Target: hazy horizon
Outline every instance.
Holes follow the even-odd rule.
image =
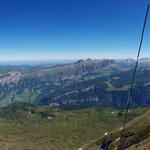
[[[107,58],[98,58],[100,59],[94,58],[86,58],[84,59],[70,59],[66,60],[68,59],[61,60],[63,59],[44,60],[22,60],[6,61],[1,61],[0,59],[0,65],[9,65],[9,66],[13,65],[11,66],[16,65],[32,65],[30,66],[34,65],[32,66],[37,65],[53,65],[64,64],[73,63],[80,60],[85,60],[89,59],[96,60],[102,60]],[[128,59],[132,59],[137,60],[134,58],[121,58],[119,59],[107,59],[110,60],[117,60],[119,61]],[[139,58],[142,59],[150,59],[150,57],[142,57],[144,58]]]

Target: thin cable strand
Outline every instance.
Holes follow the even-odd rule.
[[[131,85],[129,94],[127,104],[125,116],[122,129],[120,139],[120,145],[122,140],[122,139],[124,135],[125,127],[127,120],[129,107],[130,107],[131,98],[132,98],[133,89],[135,81],[135,77],[136,73],[139,60],[139,58],[142,46],[144,36],[145,28],[146,24],[149,11],[149,4],[148,4],[145,18],[142,32],[141,37],[141,39],[138,51],[136,62],[134,71],[132,80],[132,84]]]

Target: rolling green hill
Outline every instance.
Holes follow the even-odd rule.
[[[48,150],[76,150],[85,144],[90,142],[91,140],[95,139],[95,140],[104,135],[105,132],[109,132],[121,126],[123,117],[124,111],[122,110],[111,108],[101,106],[83,109],[75,108],[71,110],[62,109],[54,108],[47,106],[35,106],[31,104],[21,103],[16,103],[0,109],[0,149],[5,150],[11,149],[12,150],[19,150],[17,149],[26,150],[43,150],[41,149]],[[129,121],[147,111],[150,108],[144,108],[135,108],[130,110],[129,117]]]

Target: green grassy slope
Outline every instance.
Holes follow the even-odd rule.
[[[126,126],[125,132],[122,143],[121,145],[123,149],[134,150],[140,150],[144,149],[146,150],[150,149],[150,115],[150,111],[149,111],[129,122]],[[117,140],[120,136],[120,128],[109,133],[108,137],[107,135],[107,139],[105,143],[105,144],[109,145],[108,149],[111,150],[115,150],[115,149],[118,145],[119,144],[119,140]],[[104,137],[102,137],[97,140],[93,141],[92,141],[87,144],[83,146],[83,150],[97,150],[103,142],[104,141]],[[110,142],[110,144],[107,143]]]
[[[20,103],[14,104],[0,109],[0,149],[5,150],[19,150],[17,149],[26,150],[70,150],[76,150],[80,147],[86,143],[89,143],[92,139],[96,139],[95,140],[104,135],[104,132],[109,132],[114,129],[117,128],[122,124],[123,112],[118,109],[103,107],[102,106],[90,108],[74,110],[65,110],[54,108],[47,106],[36,106],[29,104]],[[130,111],[130,119],[131,119],[145,112],[149,108],[138,108]]]
[[[149,137],[142,141],[137,144],[134,145],[129,148],[126,149],[129,150],[150,150],[150,135]]]

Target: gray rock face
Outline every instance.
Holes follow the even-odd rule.
[[[8,84],[8,85],[12,83],[16,84],[22,79],[23,75],[21,72],[17,71],[10,71],[9,73],[8,71],[8,76],[7,76],[0,78],[0,83],[3,85]]]
[[[54,67],[47,68],[43,68],[38,70],[32,70],[28,73],[25,73],[21,71],[9,71],[7,75],[5,76],[0,75],[0,84],[4,85],[7,84],[16,84],[21,80],[25,78],[36,78],[39,80],[53,80],[57,81],[64,80],[69,80],[76,81],[80,79],[83,75],[91,73],[102,73],[103,71],[104,70],[110,67],[115,67],[116,65],[115,61],[113,60],[94,60],[89,59],[85,60],[80,60],[72,64],[63,65],[59,65]]]

